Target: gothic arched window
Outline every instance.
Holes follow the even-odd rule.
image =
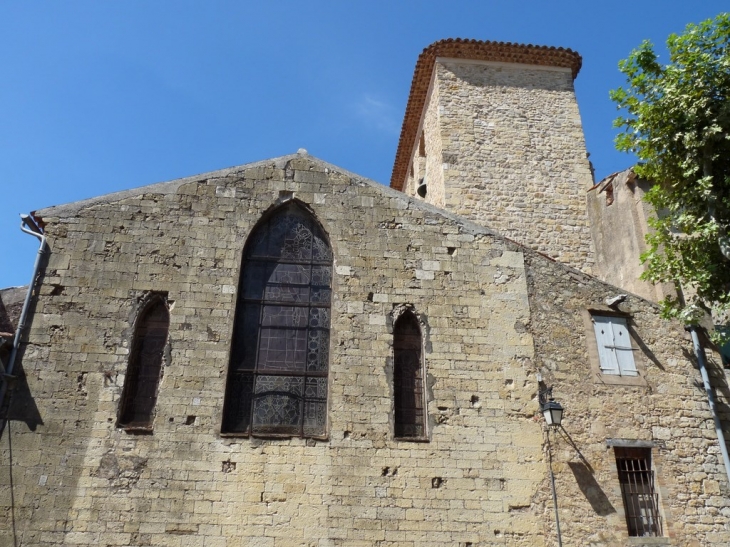
[[[332,255],[326,235],[313,216],[293,201],[267,217],[253,230],[244,249],[223,417],[222,433],[247,435],[321,437],[326,436]]]
[[[423,370],[421,330],[417,319],[411,311],[405,311],[395,322],[393,331],[394,363],[394,433],[396,438],[424,440],[426,436],[425,413],[424,375]]]
[[[131,348],[129,363],[126,374],[119,413],[118,426],[130,430],[151,430],[159,383],[161,378],[164,352],[167,341],[170,320],[167,302],[160,296],[154,296],[144,306],[138,316],[135,327]]]

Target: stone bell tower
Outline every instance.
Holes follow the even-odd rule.
[[[434,43],[424,50],[417,61],[390,186],[466,217],[560,261],[590,273],[594,262],[593,247],[586,210],[586,193],[593,184],[573,83],[581,65],[581,57],[570,49],[467,40],[450,39]]]

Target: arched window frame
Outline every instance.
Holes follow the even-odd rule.
[[[297,200],[290,199],[263,216],[249,234],[243,251],[222,419],[221,434],[227,436],[286,438],[296,437],[326,439],[328,430],[328,411],[329,341],[333,260],[332,248],[325,230],[309,207]],[[312,234],[311,256],[307,259],[298,257],[299,233],[282,240],[282,246],[274,251],[271,247],[275,225],[288,222],[287,217],[297,218]],[[273,423],[287,411],[296,412],[293,401],[298,399],[299,415],[296,430],[292,423]],[[297,300],[300,290],[308,293],[306,302]],[[298,324],[306,309],[306,326]],[[257,249],[264,244],[267,249],[264,257]],[[306,344],[303,355],[300,345],[303,336]],[[274,417],[271,422],[266,422],[265,412]],[[276,316],[266,310],[280,308]],[[301,283],[306,276],[310,276],[307,283]],[[290,324],[279,325],[279,319]]]
[[[395,440],[420,442],[429,441],[426,381],[425,352],[422,323],[412,306],[397,306],[393,312],[393,430]],[[404,358],[411,360],[414,374],[409,378],[403,376]],[[410,398],[413,404],[408,404],[404,399]],[[411,326],[410,332],[403,329]]]
[[[122,428],[129,432],[152,433],[160,384],[164,373],[164,367],[169,361],[169,336],[170,312],[166,293],[152,293],[143,301],[135,318],[128,362],[117,418],[117,427]],[[163,317],[155,320],[151,314],[159,311]]]

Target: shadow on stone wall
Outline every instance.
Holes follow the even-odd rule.
[[[27,379],[21,361],[23,360],[19,358],[14,371],[14,383],[9,394],[9,399],[7,407],[7,419],[11,421],[24,422],[30,431],[35,431],[38,425],[44,425],[42,417],[28,386]]]
[[[576,480],[576,482],[597,515],[602,516],[617,512],[594,477],[595,471],[590,463],[582,453],[568,432],[561,426],[559,431],[563,439],[567,441],[572,447],[581,461],[567,462]]]
[[[24,422],[31,431],[35,431],[38,425],[43,425],[42,417],[30,390],[22,363],[27,347],[27,337],[33,322],[37,306],[40,289],[45,278],[50,252],[46,252],[41,260],[36,278],[32,288],[33,292],[27,312],[26,322],[22,335],[18,352],[14,361],[12,374],[4,400],[0,409],[0,437],[2,437],[7,423],[11,421],[17,421]],[[5,289],[0,292],[0,321],[4,316],[8,325],[12,326],[14,332],[20,318],[28,286]]]
[[[617,512],[611,503],[596,480],[591,469],[584,462],[567,462],[570,468],[580,489],[583,493],[593,509],[599,516],[605,516]]]
[[[633,319],[630,319],[629,331],[633,341],[637,344],[644,355],[659,369],[664,372],[666,372],[665,368],[650,348],[645,343],[640,336]]]

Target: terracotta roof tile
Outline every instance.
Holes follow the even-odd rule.
[[[401,190],[406,179],[410,155],[414,145],[436,57],[516,63],[570,68],[575,79],[582,65],[582,57],[570,49],[499,42],[470,40],[466,39],[445,39],[434,43],[423,50],[418,59],[414,73],[392,174],[390,187]]]

